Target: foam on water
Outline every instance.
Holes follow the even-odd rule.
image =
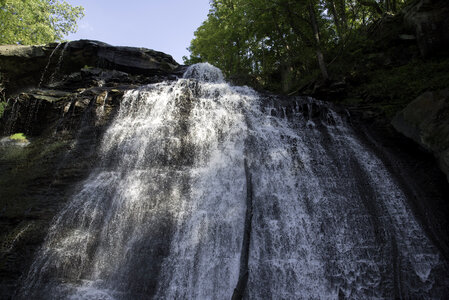
[[[183,77],[184,78],[190,78],[195,79],[202,82],[221,83],[224,83],[224,78],[222,73],[221,70],[215,67],[208,63],[198,63],[188,68],[185,73]]]

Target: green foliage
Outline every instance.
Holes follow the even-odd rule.
[[[366,28],[386,12],[393,13],[406,3],[402,0],[390,0],[388,5],[374,1],[338,0],[306,0],[302,1],[292,0],[212,0],[208,17],[197,30],[189,48],[191,54],[189,58],[184,58],[184,63],[189,64],[207,61],[222,69],[228,78],[243,77],[250,83],[255,82],[271,90],[287,92],[298,87],[311,74],[322,74],[326,78],[324,70],[335,59],[343,56],[359,42]]]
[[[55,0],[0,0],[0,44],[40,44],[58,41],[61,41],[65,35],[76,31],[77,27],[76,23],[78,19],[84,16],[84,9],[79,6],[72,6],[65,1]]]

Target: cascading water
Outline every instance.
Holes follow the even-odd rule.
[[[233,87],[224,82],[221,72],[207,63],[189,67],[183,79],[145,86],[127,92],[122,101],[117,116],[104,134],[99,163],[55,220],[18,294],[22,298],[61,299],[229,299],[233,296],[251,299],[350,298],[440,297],[448,293],[447,263],[428,238],[408,206],[406,197],[380,160],[359,141],[343,119],[323,103],[309,99],[301,99],[288,117],[281,107],[246,87]]]

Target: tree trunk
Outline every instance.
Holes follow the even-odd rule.
[[[392,0],[391,3],[391,8],[393,13],[396,13],[397,11],[397,2],[396,0]]]
[[[339,16],[337,12],[337,9],[334,0],[330,0],[329,3],[329,9],[333,18],[336,28],[337,33],[339,38],[342,39],[343,37],[341,30],[341,28]]]
[[[346,33],[348,28],[346,13],[346,1],[344,0],[340,0],[339,4],[340,4],[341,23],[341,27],[342,27],[344,32]]]
[[[321,49],[320,38],[316,16],[315,10],[313,5],[311,1],[309,0],[308,4],[310,20],[311,22],[315,40],[316,47],[316,51],[318,62],[322,75],[325,80],[328,80],[329,76],[328,75],[327,68],[324,61],[324,56]]]

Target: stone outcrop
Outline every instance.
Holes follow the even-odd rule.
[[[183,73],[184,67],[177,64],[170,55],[144,48],[122,47],[116,47],[97,41],[81,40],[59,44],[53,44],[38,46],[6,45],[0,47],[0,90],[3,94],[4,101],[8,100],[4,115],[0,120],[0,133],[7,134],[17,132],[22,132],[28,135],[37,136],[50,129],[54,132],[67,129],[67,120],[75,116],[79,116],[86,106],[100,105],[102,114],[97,119],[105,119],[106,113],[112,110],[112,99],[117,95],[128,89],[141,85],[175,79]],[[92,100],[106,93],[102,103],[89,104]]]
[[[449,95],[449,89],[435,92],[427,92],[421,95],[413,101],[403,110],[398,113],[393,120],[392,123],[396,130],[408,137],[412,139],[424,148],[434,154],[438,161],[440,168],[447,176],[449,182]]]
[[[121,71],[134,75],[153,76],[166,76],[170,74],[181,74],[182,67],[169,55],[151,49],[128,47],[115,47],[99,41],[80,40],[58,44],[54,43],[40,46],[5,45],[0,46],[0,80],[6,92],[12,94],[27,87],[35,87],[47,84],[64,74],[70,74],[78,71],[84,67]]]

